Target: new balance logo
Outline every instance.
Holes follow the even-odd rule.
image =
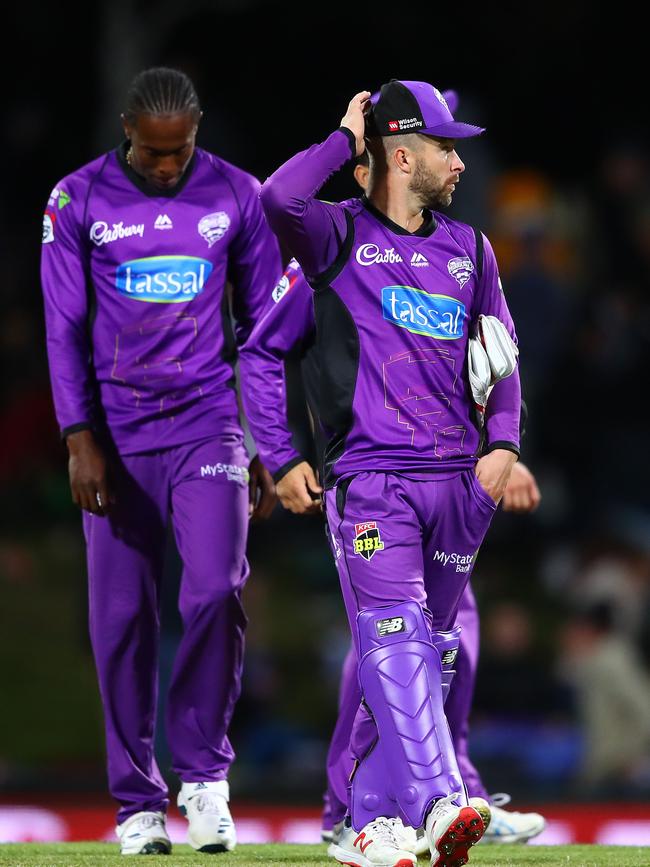
[[[165,230],[173,228],[173,224],[171,219],[165,214],[160,214],[156,219],[154,225],[154,229]]]
[[[412,257],[410,263],[412,267],[428,267],[429,263],[426,257],[422,254],[418,252],[415,252]]]
[[[365,841],[366,836],[365,832],[361,832],[355,840],[353,845],[359,848],[363,855],[368,847],[373,841],[372,839]]]
[[[381,637],[392,634],[405,631],[406,627],[404,623],[404,619],[401,617],[394,617],[396,618],[383,619],[376,622],[376,628],[378,636]]]

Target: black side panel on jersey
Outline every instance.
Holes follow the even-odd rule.
[[[311,284],[314,290],[314,309],[316,325],[316,342],[317,362],[320,369],[320,381],[316,397],[319,417],[325,429],[335,432],[324,450],[323,463],[323,482],[326,487],[332,483],[331,472],[333,466],[344,450],[345,438],[352,425],[352,407],[358,371],[360,344],[356,324],[348,309],[330,284],[342,270],[348,259],[354,243],[354,219],[346,209],[347,234],[340,252],[332,266]]]
[[[348,259],[354,242],[355,233],[353,216],[346,208],[344,210],[346,221],[346,235],[339,252],[333,263],[323,273],[312,279],[307,278],[314,291],[318,292],[320,288],[328,286],[332,281],[341,271]]]
[[[321,476],[323,479],[323,457],[327,443],[327,439],[319,416],[320,408],[319,394],[321,371],[314,332],[308,342],[303,345],[300,365],[302,381],[307,403],[313,426],[312,432],[315,444],[316,456]]]
[[[476,251],[475,262],[478,280],[481,279],[483,271],[484,249],[483,236],[481,231],[475,227],[473,227],[476,243]]]
[[[224,340],[221,355],[223,361],[231,366],[232,374],[227,381],[227,386],[236,390],[236,383],[235,366],[237,358],[237,347],[233,324],[231,307],[232,303],[231,292],[232,294],[232,284],[228,283],[224,288],[221,304],[221,313],[222,331],[224,336]]]

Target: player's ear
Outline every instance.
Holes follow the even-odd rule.
[[[358,185],[364,190],[366,189],[368,184],[369,168],[364,165],[357,165],[354,169],[354,177]]]
[[[411,149],[399,146],[393,151],[392,158],[395,164],[400,171],[411,174],[415,164],[415,154]]]
[[[132,129],[131,125],[128,122],[124,114],[121,114],[120,117],[125,137],[130,140],[131,139]]]

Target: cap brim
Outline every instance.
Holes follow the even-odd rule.
[[[446,138],[459,139],[472,137],[480,135],[485,132],[484,128],[455,121],[437,125],[432,128],[411,130],[420,134],[428,135],[440,138]]]

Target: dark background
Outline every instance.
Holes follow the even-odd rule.
[[[646,395],[650,353],[650,183],[644,35],[630,8],[621,3],[597,15],[593,4],[393,4],[389,7],[333,2],[321,7],[279,2],[42,4],[13,11],[4,42],[18,49],[17,60],[4,68],[0,229],[3,316],[0,322],[0,707],[0,791],[102,791],[105,787],[101,715],[86,630],[86,588],[80,520],[69,499],[66,465],[50,403],[38,272],[41,213],[57,180],[121,141],[120,102],[133,75],[149,65],[179,66],[193,78],[205,112],[198,143],[263,179],[285,159],[336,129],[352,94],[395,78],[427,80],[460,93],[459,119],[487,126],[487,134],[459,151],[468,166],[450,214],[482,227],[494,244],[520,340],[522,373],[531,415],[522,457],[538,478],[544,502],[532,517],[498,515],[475,570],[474,584],[482,613],[483,642],[472,737],[473,753],[491,790],[505,788],[529,802],[568,798],[647,797],[650,793],[649,625],[650,619],[650,502]],[[335,713],[339,668],[349,640],[320,519],[296,519],[277,508],[269,523],[252,529],[247,607],[251,621],[244,691],[232,729],[238,757],[230,780],[239,797],[318,801],[324,782],[324,756]],[[169,549],[162,682],[177,639],[175,552]],[[290,406],[298,443],[307,448],[302,400],[297,393]],[[346,169],[323,192],[331,199],[355,194]],[[609,729],[622,747],[609,756],[602,737]],[[161,734],[160,765],[168,773],[168,758]],[[289,380],[299,384],[294,363]]]

